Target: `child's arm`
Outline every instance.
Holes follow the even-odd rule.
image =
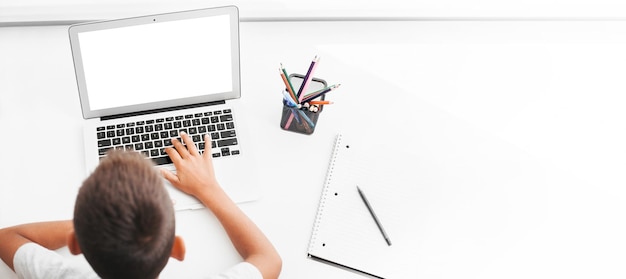
[[[36,243],[50,250],[55,250],[65,246],[67,242],[69,235],[73,230],[73,224],[71,220],[66,221],[59,221],[35,223],[26,224],[0,229],[0,258],[12,269],[14,269],[13,264],[14,255],[18,248],[27,243],[32,242]]]
[[[205,134],[206,153],[200,155],[188,134],[180,133],[189,150],[176,140],[172,140],[175,150],[169,147],[166,151],[174,163],[177,171],[177,175],[164,169],[162,172],[165,178],[181,190],[196,197],[208,208],[213,212],[223,226],[235,247],[244,260],[257,267],[265,279],[278,277],[282,267],[282,260],[273,246],[261,231],[239,208],[225,193],[216,180],[212,164],[211,139]]]

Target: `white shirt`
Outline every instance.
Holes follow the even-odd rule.
[[[35,243],[28,243],[21,246],[15,253],[13,263],[15,271],[19,279],[36,278],[45,278],[49,279],[60,278],[66,279],[75,278],[99,278],[89,265],[86,265],[84,262],[74,261],[62,256]],[[247,262],[241,262],[216,276],[208,278],[215,279],[263,279],[260,271],[253,265]]]

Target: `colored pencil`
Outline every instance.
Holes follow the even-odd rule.
[[[318,90],[307,94],[302,97],[302,100],[310,100],[315,98],[310,98],[314,96],[320,96],[318,95],[324,94],[340,86],[340,84],[336,84],[334,85],[328,86],[324,88]]]
[[[324,105],[333,104],[333,102],[329,101],[310,101],[309,104],[312,105]]]
[[[307,91],[306,90],[310,81],[313,77],[313,73],[319,61],[319,57],[316,55],[312,61],[308,70],[304,78],[304,80],[299,89],[296,95],[298,97],[298,101],[301,102],[302,100],[302,94]]]
[[[289,81],[284,73],[282,69],[279,69],[279,72],[282,79],[291,97],[294,101],[294,102],[298,103],[298,99],[294,93],[291,86]]]
[[[338,85],[333,85],[329,87],[324,90],[320,91],[316,91],[317,93],[314,92],[314,94],[310,94],[306,95],[309,97],[302,98],[300,101],[301,103],[303,102],[307,102],[316,98],[320,96],[338,88],[341,84],[336,84]]]
[[[282,63],[280,63],[280,67],[284,75],[285,76],[288,83],[288,88],[292,89],[291,90],[291,92],[295,92],[295,91],[291,82],[288,74],[285,68]]]
[[[309,97],[317,94],[326,90],[330,88],[332,86],[329,86],[325,87],[316,91],[309,93],[303,96],[303,99],[307,99]]]

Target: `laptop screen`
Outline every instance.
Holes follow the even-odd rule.
[[[232,13],[216,12],[216,9],[208,9],[209,13],[197,13],[201,10],[137,18],[78,25],[70,28],[70,36],[84,117],[86,118],[149,110],[239,97],[238,25],[234,24]]]

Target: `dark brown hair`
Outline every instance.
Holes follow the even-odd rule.
[[[167,262],[171,252],[174,240],[175,226],[173,205],[165,188],[161,177],[151,162],[134,152],[113,151],[109,153],[96,169],[83,183],[78,194],[74,211],[74,222],[76,238],[85,257],[97,274],[102,278],[140,278],[153,279],[157,277]]]

